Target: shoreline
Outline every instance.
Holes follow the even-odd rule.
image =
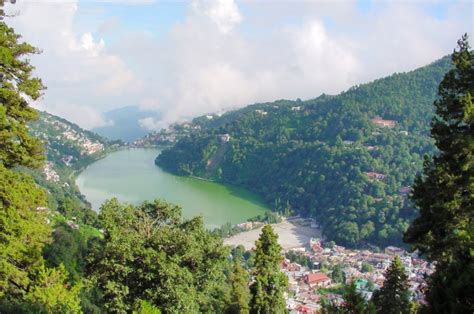
[[[322,234],[321,230],[322,229],[299,225],[293,220],[284,219],[282,222],[271,225],[278,236],[278,242],[282,247],[285,250],[293,249],[303,247],[308,247],[311,238],[322,238]],[[242,232],[228,238],[223,238],[224,245],[233,246],[243,245],[246,250],[250,250],[255,246],[255,242],[260,235],[262,227]]]

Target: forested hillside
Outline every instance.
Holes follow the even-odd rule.
[[[355,246],[366,242],[381,246],[392,244],[401,245],[403,233],[416,214],[407,197],[414,178],[422,170],[423,156],[434,152],[434,143],[429,137],[430,122],[434,114],[432,104],[436,97],[438,86],[443,76],[452,66],[449,56],[427,66],[408,73],[398,73],[370,83],[354,87],[336,96],[323,95],[315,99],[304,101],[281,100],[270,103],[257,104],[219,116],[206,116],[195,119],[192,124],[200,126],[200,130],[188,137],[180,140],[175,146],[163,152],[155,161],[158,165],[176,174],[200,176],[243,186],[261,195],[279,211],[289,207],[296,213],[317,218],[326,237],[343,245]]]
[[[107,150],[111,149],[120,142],[111,142],[100,136],[92,132],[85,130],[74,124],[64,119],[45,112],[39,112],[38,120],[29,124],[29,130],[30,134],[39,139],[44,146],[46,161],[42,168],[33,170],[24,168],[26,169],[22,169],[32,175],[36,183],[48,190],[48,207],[52,209],[57,209],[68,218],[75,217],[79,219],[85,215],[92,215],[90,212],[90,207],[82,196],[74,181],[76,173],[95,161],[101,158],[105,155]]]

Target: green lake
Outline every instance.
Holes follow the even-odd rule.
[[[160,149],[150,149],[134,148],[111,153],[103,159],[92,164],[79,175],[76,182],[81,192],[92,205],[93,209],[99,210],[100,206],[105,200],[116,197],[121,201],[137,204],[143,201],[159,198],[183,207],[183,216],[189,218],[198,215],[202,215],[207,228],[213,228],[227,222],[236,223],[244,222],[249,218],[262,213],[269,208],[254,195],[244,190],[234,187],[192,178],[176,176],[163,171],[154,164],[154,160],[159,153]]]

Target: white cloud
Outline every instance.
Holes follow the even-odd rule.
[[[143,128],[150,131],[159,130],[167,126],[167,124],[161,121],[158,121],[151,117],[147,117],[139,120],[139,125]]]
[[[89,129],[106,126],[110,126],[114,124],[113,121],[105,120],[101,112],[95,108],[90,106],[67,103],[58,103],[52,104],[50,103],[46,106],[41,102],[34,104],[34,107],[40,110],[48,112],[64,118],[70,121],[79,125],[84,128]]]
[[[74,20],[79,7],[77,1],[54,1],[34,2],[22,1],[10,9],[18,11],[19,15],[7,21],[28,41],[41,49],[42,53],[32,58],[33,63],[36,67],[36,71],[48,88],[42,101],[41,108],[55,114],[62,114],[66,117],[71,117],[82,126],[90,128],[103,125],[105,122],[99,116],[114,98],[122,96],[129,91],[135,92],[141,88],[141,84],[119,55],[110,54],[107,50],[105,42],[102,38],[95,39],[92,32],[78,33],[74,32]],[[80,104],[63,109],[60,103],[69,104]],[[87,114],[92,115],[88,119]]]
[[[239,8],[233,0],[200,1],[196,0],[192,2],[192,6],[194,9],[196,14],[204,14],[212,20],[217,26],[220,32],[224,33],[228,33],[242,21],[242,17]]]
[[[473,35],[472,2],[442,2],[444,16],[436,17],[426,8],[435,4],[424,2],[375,2],[365,11],[359,10],[355,2],[252,2],[238,3],[232,0],[206,1],[194,0],[189,5],[185,15],[167,28],[166,33],[156,36],[149,32],[161,20],[152,21],[147,31],[129,30],[133,16],[126,19],[108,15],[100,22],[80,31],[75,29],[81,4],[74,1],[50,3],[20,2],[21,15],[10,21],[27,40],[43,49],[43,54],[32,60],[48,88],[42,106],[54,113],[62,113],[84,126],[108,123],[100,118],[100,112],[127,105],[139,105],[141,109],[162,112],[163,120],[144,119],[140,123],[148,129],[160,128],[168,123],[211,112],[220,112],[252,103],[285,98],[312,98],[324,93],[337,93],[354,85],[397,72],[409,70],[429,63],[451,52],[458,38],[466,31]],[[110,0],[117,5],[134,3],[117,0]],[[99,36],[114,37],[110,43]],[[66,104],[81,104],[77,109]],[[133,4],[150,4],[146,0]],[[88,25],[82,19],[80,25]]]

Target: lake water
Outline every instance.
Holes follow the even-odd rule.
[[[159,153],[160,149],[150,149],[134,148],[110,153],[107,157],[92,164],[79,175],[76,182],[82,192],[95,210],[99,210],[101,204],[107,199],[116,197],[121,201],[137,204],[144,201],[159,198],[183,207],[183,216],[189,218],[201,214],[207,227],[212,228],[230,222],[234,224],[239,223],[264,212],[268,207],[260,201],[258,197],[242,189],[192,178],[176,176],[163,171],[154,164],[154,160]]]

